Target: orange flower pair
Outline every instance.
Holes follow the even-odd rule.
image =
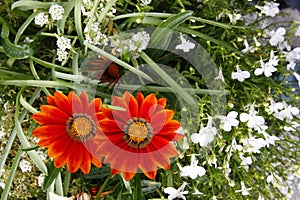
[[[84,92],[78,97],[72,90],[67,97],[64,94],[57,92],[52,96],[47,97],[48,105],[44,105],[40,106],[41,112],[33,114],[33,119],[42,126],[35,129],[32,133],[35,137],[39,138],[39,146],[47,148],[49,156],[53,158],[55,167],[59,168],[65,165],[72,174],[80,168],[82,172],[86,174],[90,171],[92,162],[96,167],[102,167],[101,159],[104,158],[103,162],[110,165],[112,174],[117,174],[121,172],[126,180],[132,179],[139,168],[149,179],[154,179],[157,171],[157,166],[168,170],[170,166],[170,158],[178,155],[177,149],[169,142],[180,140],[184,136],[175,132],[180,127],[180,123],[173,119],[174,111],[165,109],[166,103],[166,98],[157,99],[155,95],[151,94],[145,97],[139,92],[136,98],[127,92],[121,97],[114,96],[111,104],[124,109],[113,110],[102,107],[102,102],[100,98],[96,98],[89,102],[87,94]]]

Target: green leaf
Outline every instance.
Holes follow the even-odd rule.
[[[31,57],[32,60],[37,63],[47,68],[54,69],[59,69],[63,71],[71,72],[72,70],[68,68],[62,67],[58,65],[51,63],[48,62],[34,57]]]
[[[47,163],[48,174],[49,175],[45,176],[43,187],[45,190],[48,189],[48,188],[53,182],[57,177],[60,171],[60,168],[55,168],[53,161],[51,161]]]
[[[2,46],[5,53],[10,57],[16,59],[22,59],[27,58],[32,55],[34,54],[34,50],[27,45],[16,45],[12,44],[8,38],[9,36],[9,30],[8,26],[4,23],[2,26],[1,36],[2,38]]]
[[[15,156],[14,162],[13,163],[7,180],[5,184],[5,187],[1,195],[1,200],[6,200],[8,197],[10,188],[11,188],[14,176],[15,176],[15,173],[17,169],[19,162],[21,158],[22,152],[20,148],[19,149],[16,155]]]
[[[167,49],[168,46],[172,38],[172,31],[169,30],[175,29],[178,25],[179,25],[185,21],[191,16],[193,12],[189,11],[185,11],[185,12],[174,15],[168,18],[164,21],[159,24],[157,28],[153,33],[149,44],[149,48],[154,47],[160,46],[162,50],[163,49]],[[157,51],[157,49],[153,50],[150,50],[146,52],[154,59],[158,58],[162,53],[162,51]]]
[[[36,1],[25,0],[21,1],[18,1],[12,4],[11,8],[12,10],[17,8],[22,10],[26,10],[41,9],[41,8],[46,9],[50,7],[53,3],[51,2],[44,2]]]
[[[74,18],[75,22],[75,27],[80,43],[83,44],[84,39],[83,35],[81,18],[81,6],[82,0],[75,0]]]
[[[37,11],[37,12],[32,13],[26,20],[19,29],[16,34],[15,38],[14,43],[17,44],[20,38],[20,37],[32,21],[36,16],[37,15],[40,13],[41,13],[41,11]]]
[[[147,180],[142,180],[141,183],[142,187],[142,191],[143,193],[146,192],[151,192],[159,188],[160,188],[161,184],[160,182],[151,181]]]

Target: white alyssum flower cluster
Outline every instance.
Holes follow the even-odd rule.
[[[71,49],[72,47],[71,43],[71,39],[66,38],[63,36],[62,36],[58,38],[56,43],[58,47],[57,50],[57,60],[61,62],[67,59],[68,55],[67,49]]]
[[[22,159],[19,164],[19,166],[21,170],[23,173],[28,172],[30,172],[32,169],[32,167],[29,161]]]
[[[64,8],[60,5],[56,4],[51,4],[50,8],[49,9],[47,14],[46,12],[42,12],[36,15],[34,19],[35,24],[41,26],[41,27],[49,23],[49,19],[48,12],[49,13],[52,20],[61,20],[63,17],[64,12]]]
[[[84,33],[85,31],[85,37],[87,42],[91,44],[96,45],[107,46],[109,41],[106,35],[101,32],[100,24],[98,22],[94,22],[91,26],[90,30],[88,32],[88,27],[86,27]]]
[[[133,59],[137,59],[138,58],[140,53],[144,50],[147,49],[150,39],[150,35],[145,31],[135,33],[130,39],[127,39],[122,41],[118,39],[112,42],[111,41],[111,46],[115,48],[115,50],[121,54],[125,51],[129,52],[133,58]]]

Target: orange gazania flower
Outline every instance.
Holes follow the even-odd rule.
[[[154,93],[145,97],[139,92],[136,98],[126,91],[122,97],[113,96],[112,105],[124,108],[126,110],[112,110],[103,108],[103,113],[106,118],[99,121],[102,130],[107,138],[103,143],[101,143],[98,150],[105,153],[104,163],[109,163],[110,165],[112,174],[117,174],[121,172],[126,180],[132,179],[135,175],[137,170],[141,170],[148,178],[153,179],[155,178],[157,171],[157,167],[168,169],[170,168],[170,158],[178,155],[176,148],[169,142],[180,140],[184,136],[175,132],[180,127],[180,123],[172,119],[175,111],[165,109],[166,103],[166,99],[164,98],[157,99]]]
[[[56,91],[53,96],[47,96],[48,105],[44,105],[40,106],[41,112],[33,114],[33,118],[40,126],[33,131],[32,134],[39,139],[38,146],[48,148],[48,155],[54,159],[54,167],[59,168],[67,164],[68,169],[72,174],[80,168],[84,174],[88,174],[91,168],[91,163],[98,167],[102,166],[101,161],[94,156],[93,152],[95,151],[97,144],[97,136],[100,132],[100,127],[98,121],[102,115],[102,102],[100,98],[96,98],[89,102],[87,94],[84,92],[79,96],[76,95],[72,90],[68,96]]]

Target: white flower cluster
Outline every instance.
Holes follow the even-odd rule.
[[[265,2],[265,5],[263,6],[256,6],[256,8],[260,9],[262,14],[265,14],[266,16],[275,17],[275,15],[279,13],[280,9],[279,11],[279,5],[280,5],[279,3],[269,2]]]
[[[256,69],[255,68],[254,74],[257,76],[263,74],[267,77],[273,76],[272,75],[272,73],[278,70],[275,68],[278,64],[279,61],[278,56],[275,56],[273,50],[271,50],[270,55],[269,61],[265,63],[262,59],[261,57],[260,62],[260,67]]]
[[[52,19],[55,20],[61,20],[63,16],[64,12],[64,8],[60,5],[56,4],[52,4],[49,9],[49,14],[50,14]]]
[[[150,4],[152,0],[141,0],[141,6],[146,6]]]
[[[71,49],[72,47],[71,43],[71,39],[66,38],[62,36],[58,38],[56,43],[58,47],[57,50],[57,60],[61,62],[67,59],[68,55],[67,49]]]
[[[107,46],[108,44],[108,39],[106,35],[101,32],[100,25],[98,22],[96,22],[92,24],[89,33],[86,26],[85,35],[86,41],[91,44],[96,45],[100,45]]]
[[[150,40],[150,36],[146,31],[142,31],[142,32],[135,33],[132,37],[132,38],[124,40],[124,41],[117,40],[111,43],[111,46],[115,48],[117,52],[121,53],[124,51],[126,51],[130,52],[133,58],[133,59],[137,59],[139,57],[139,53],[140,53],[147,48],[148,45]]]
[[[35,16],[34,20],[35,24],[41,26],[41,27],[49,23],[49,18],[48,14],[49,13],[52,19],[55,20],[61,20],[63,16],[64,12],[64,8],[60,5],[56,4],[51,4],[50,8],[49,8],[48,13],[45,12],[40,13]]]
[[[28,172],[30,172],[32,170],[32,166],[31,166],[30,162],[29,162],[26,160],[22,159],[19,164],[19,166],[21,170],[23,173]]]

